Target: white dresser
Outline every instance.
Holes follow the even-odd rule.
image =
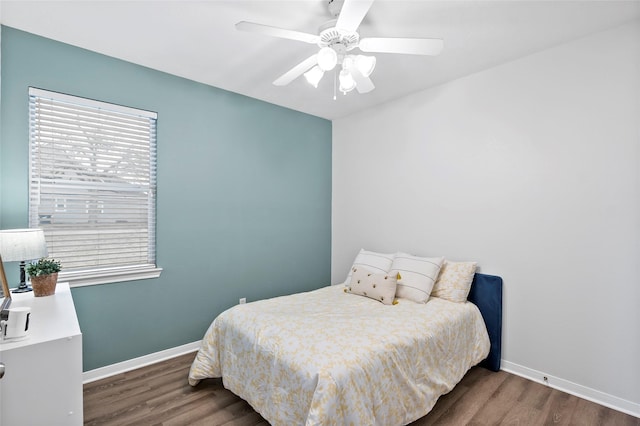
[[[83,425],[82,345],[82,337],[71,293],[68,284],[58,282],[55,295],[35,298],[32,292],[21,294],[13,294],[11,307],[31,307],[28,338],[14,343],[10,340],[0,341],[0,361],[5,367],[5,375],[0,381],[0,425],[4,426],[65,425]]]

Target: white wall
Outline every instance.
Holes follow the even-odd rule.
[[[523,374],[548,375],[560,386],[640,416],[640,269],[640,23],[635,23],[568,43],[333,122],[333,201],[332,282],[342,282],[359,248],[387,252],[402,250],[424,256],[441,255],[453,260],[478,260],[482,272],[502,276],[505,282],[503,352],[504,365]]]

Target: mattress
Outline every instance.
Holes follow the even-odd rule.
[[[194,386],[202,379],[221,377],[225,387],[248,402],[251,406],[273,425],[317,425],[340,424],[371,425],[400,425],[409,423],[427,414],[440,396],[450,391],[471,367],[487,357],[490,344],[486,328],[478,308],[472,303],[456,303],[432,297],[425,305],[401,299],[394,305],[386,305],[368,298],[344,292],[344,286],[338,285],[307,292],[235,306],[219,315],[207,330],[189,373],[189,383]]]

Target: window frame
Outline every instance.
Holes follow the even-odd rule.
[[[65,270],[64,266],[57,279],[61,282],[69,282],[71,287],[75,287],[156,278],[160,276],[162,269],[157,264],[157,158],[156,154],[157,144],[157,113],[105,102],[32,87],[29,87],[29,170],[28,174],[29,200],[29,227],[43,227],[38,214],[37,206],[32,205],[34,191],[32,187],[36,182],[40,182],[41,175],[35,176],[33,168],[34,152],[37,142],[34,129],[34,120],[32,116],[32,98],[48,99],[69,104],[83,108],[93,108],[118,114],[125,114],[153,120],[153,127],[149,137],[149,191],[152,205],[147,204],[147,217],[151,214],[151,218],[147,219],[146,232],[149,237],[146,247],[151,253],[147,259],[153,263],[139,263],[127,265],[109,266],[98,266],[91,268]],[[61,204],[55,198],[54,203],[54,209],[58,209]],[[40,194],[36,200],[41,201]],[[50,162],[55,165],[55,160]]]

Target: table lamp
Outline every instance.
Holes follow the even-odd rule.
[[[0,230],[0,262],[20,261],[20,283],[18,287],[11,292],[15,293],[21,293],[33,290],[27,286],[25,278],[25,261],[37,259],[47,256],[47,249],[43,229],[32,228],[28,229],[18,229]]]

